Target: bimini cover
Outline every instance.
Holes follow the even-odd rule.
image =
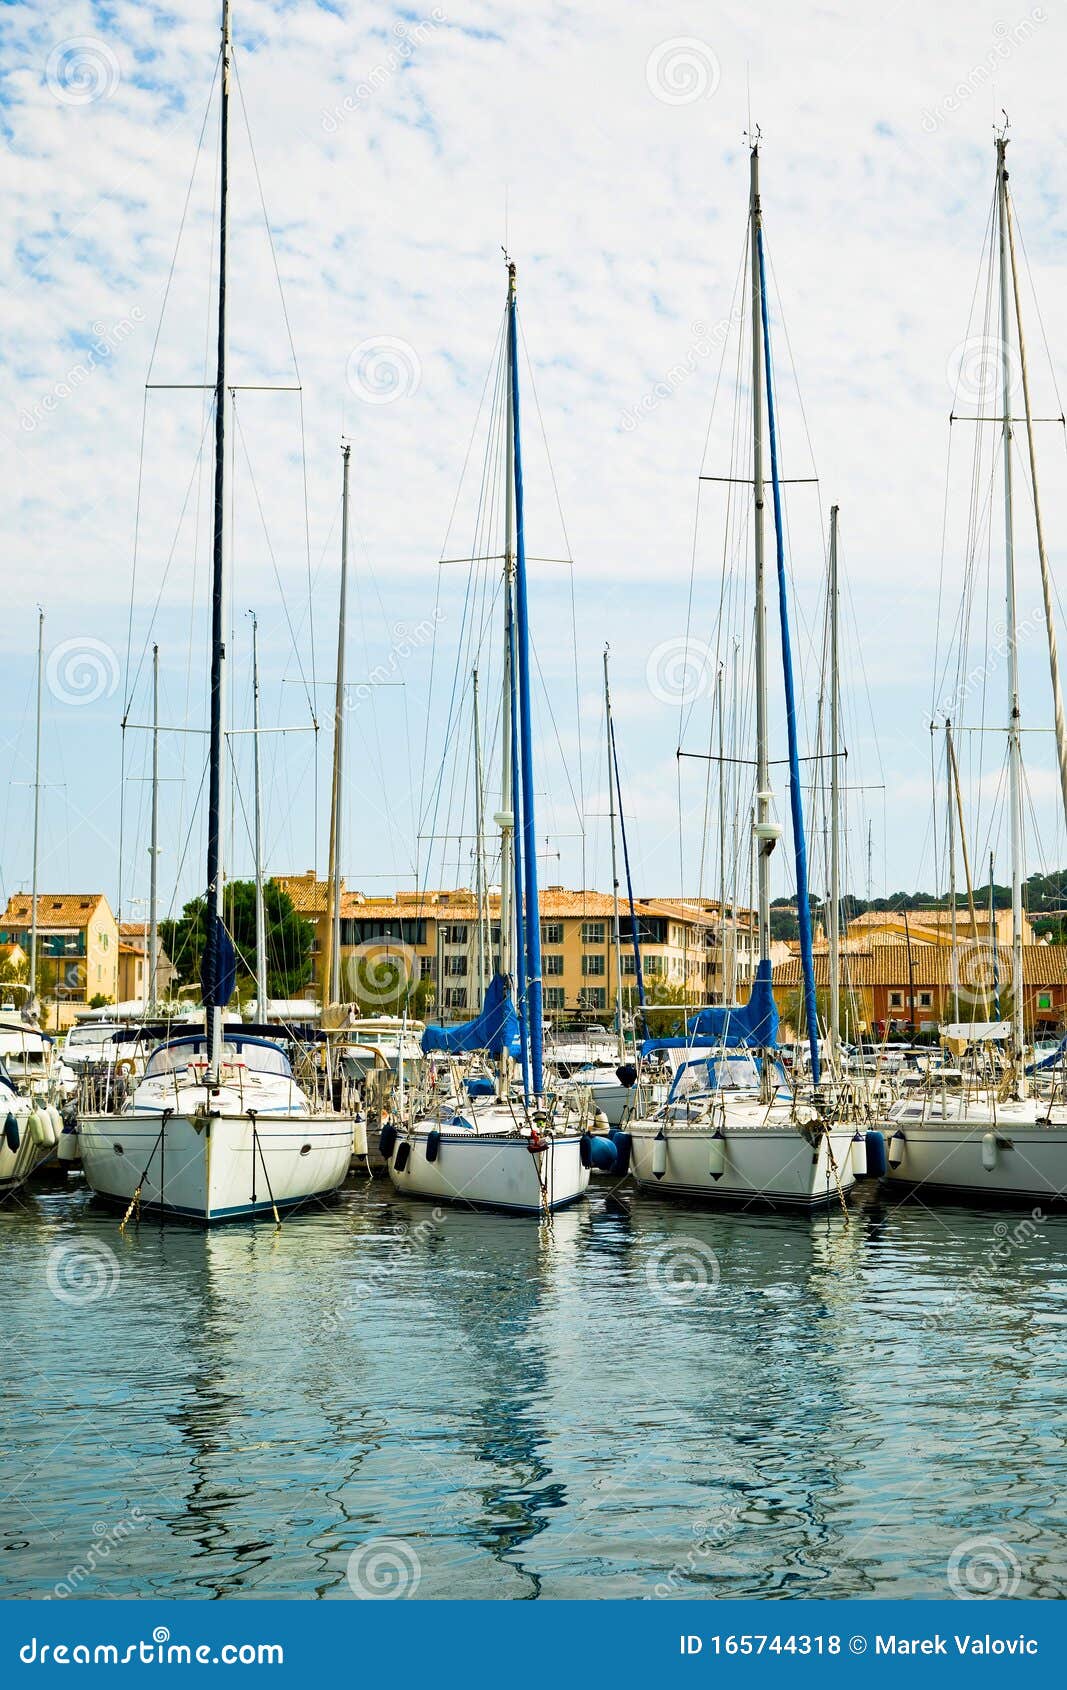
[[[1028,1075],[1055,1067],[1063,1063],[1067,1055],[1067,1039],[1063,1039],[1056,1048],[1047,1056],[1027,1066],[1025,1071]]]
[[[771,963],[767,959],[758,964],[747,1004],[737,1006],[715,1006],[704,1009],[688,1021],[686,1036],[644,1041],[642,1055],[661,1049],[720,1047],[726,1049],[749,1048],[776,1048],[779,1017],[773,994]]]
[[[421,1043],[422,1051],[427,1054],[438,1052],[453,1054],[483,1051],[495,1056],[505,1053],[517,1058],[520,1053],[519,1026],[508,983],[504,976],[496,974],[488,986],[481,1012],[473,1021],[453,1027],[429,1026],[424,1031]]]

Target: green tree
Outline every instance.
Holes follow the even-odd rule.
[[[268,991],[271,996],[286,998],[299,995],[313,980],[312,953],[314,926],[296,913],[290,896],[272,879],[264,887]],[[224,920],[237,954],[237,999],[247,999],[254,991],[255,969],[255,882],[235,881],[226,885],[224,899]],[[162,943],[176,969],[180,984],[198,984],[205,937],[206,900],[201,896],[188,901],[178,919],[159,922]]]

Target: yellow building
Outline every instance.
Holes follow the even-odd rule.
[[[124,922],[119,923],[119,980],[118,1001],[125,1003],[145,1003],[149,989],[149,924],[145,922]],[[177,971],[160,942],[158,946],[157,965],[157,993],[160,1001],[168,999]]]
[[[109,1002],[117,1001],[119,978],[119,929],[105,894],[55,894],[41,892],[37,899],[38,996],[43,1004],[54,1004],[56,1025],[67,1025],[77,1012],[97,997]],[[16,945],[29,955],[33,912],[30,894],[13,894],[0,920],[0,945]]]
[[[479,930],[477,904],[471,889],[402,892],[382,899],[343,889],[341,903],[341,997],[367,1007],[394,998],[398,973],[410,986],[428,980],[434,1010],[444,1017],[458,1018],[480,1007]],[[698,1007],[719,997],[724,970],[743,987],[751,979],[757,947],[753,915],[739,910],[736,919],[712,900],[638,899],[635,904],[644,979],[650,1000],[667,988],[671,999]],[[607,894],[548,886],[540,892],[543,993],[546,1014],[582,1013],[605,1014],[613,1010],[618,982],[613,939],[613,901]],[[316,924],[315,969],[320,974],[327,931],[327,883],[311,874],[277,879],[300,914]],[[623,1002],[636,1001],[636,970],[628,905],[623,899],[620,909]],[[483,972],[487,979],[499,942],[499,893],[490,894]]]
[[[912,910],[868,911],[851,918],[842,940],[842,948],[853,953],[867,953],[873,946],[930,945],[952,946],[952,916],[949,910],[928,908]],[[998,945],[1011,945],[1012,917],[1010,908],[994,910],[993,926]],[[973,939],[970,915],[966,908],[957,908],[955,924],[957,943],[964,943]],[[992,937],[989,912],[979,907],[975,910],[978,940],[984,943]],[[1031,922],[1023,913],[1023,945],[1034,945],[1035,937]],[[816,952],[828,950],[828,941],[821,931],[814,948]],[[795,942],[792,947],[795,953],[798,947]]]

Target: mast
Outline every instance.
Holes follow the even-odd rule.
[[[831,506],[830,519],[829,588],[830,600],[830,743],[831,769],[829,959],[829,1031],[831,1066],[836,1075],[839,1071],[840,979],[840,791],[839,768],[840,711],[838,551],[838,526],[839,506]]]
[[[622,958],[618,868],[617,864],[615,783],[612,762],[613,736],[609,674],[609,646],[605,644],[603,656],[604,687],[611,849],[613,913],[613,942],[616,978],[615,995],[618,1053],[620,1065],[625,1062],[626,1054],[623,1023]]]
[[[1012,897],[1012,1046],[1018,1095],[1025,1095],[1022,948],[1023,812],[1021,733],[1014,547],[1011,391],[1012,374],[1008,336],[1008,226],[1006,136],[1002,134],[996,140],[997,166],[1002,399],[1002,430],[1005,542],[1005,620],[1008,666],[1008,752]]]
[[[1028,447],[1030,475],[1049,658],[1055,734],[1063,810],[1067,820],[1067,736],[1060,676],[1053,587],[1046,548],[1039,492],[1029,375],[1023,326],[1010,194],[1007,184],[1007,173],[1003,171],[1003,204],[1008,240]]]
[[[509,378],[506,398],[505,483],[505,531],[503,589],[505,612],[501,731],[501,805],[494,819],[500,831],[501,884],[500,889],[500,931],[498,963],[500,973],[507,978],[513,977],[516,961],[513,941],[514,855],[514,833],[517,822],[514,803],[512,766],[514,739],[512,716],[513,615],[515,555],[515,509],[512,467],[514,454],[514,425],[511,384]],[[509,264],[509,307],[514,285],[514,268]],[[505,369],[510,377],[510,339]]]
[[[808,878],[807,852],[800,773],[798,729],[784,546],[784,529],[778,456],[762,228],[757,224],[756,233],[759,273],[759,299],[762,321],[768,418],[768,436],[772,482],[781,651],[785,699],[789,769],[789,788],[805,1010],[813,1086],[818,1087],[820,1079],[820,1056]],[[766,968],[768,990],[770,986],[770,964]]]
[[[993,1018],[999,1022],[1000,1016],[999,979],[999,963],[994,895],[994,853],[991,849],[989,857],[989,897],[988,902],[990,943],[992,952]]]
[[[758,245],[761,222],[758,139],[750,150],[750,178],[751,318],[755,595],[754,622],[757,760],[755,829],[757,849],[759,962],[770,962],[770,857],[775,844],[770,818],[769,724],[764,536],[763,423],[763,383],[761,285]]]
[[[38,933],[38,884],[41,772],[42,696],[43,666],[43,638],[44,616],[43,608],[38,608],[38,650],[37,655],[34,796],[32,842],[31,917],[29,971],[29,999],[28,1008],[32,1011],[35,1006],[37,993]]]
[[[720,1003],[725,1006],[733,1001],[732,994],[727,993],[727,935],[728,931],[726,915],[726,792],[723,699],[723,666],[720,662],[716,677],[716,712],[718,720],[718,813],[719,835],[719,937],[720,959]]]
[[[517,657],[517,690],[521,768],[523,894],[525,909],[525,956],[521,972],[525,998],[525,1014],[520,1014],[520,1024],[527,1028],[534,1096],[540,1096],[543,1086],[542,978],[532,733],[531,672],[519,397],[515,265],[509,262],[508,334],[516,547],[515,558],[514,628]]]
[[[637,994],[645,1037],[650,1036],[646,1009],[646,999],[640,943],[640,935],[634,897],[620,779],[613,719],[609,727],[609,745],[618,811],[618,817],[626,881]]]
[[[152,653],[152,694],[153,700],[150,853],[148,1008],[154,1009],[158,1002],[158,971],[159,949],[158,926],[158,859],[159,853],[158,832],[159,765],[159,649],[156,643]]]
[[[487,913],[485,846],[484,794],[478,669],[474,667],[472,675],[473,721],[475,771],[475,823],[476,827],[475,874],[477,917],[477,960],[476,971],[480,1003],[484,1002],[486,989]]]
[[[266,933],[263,873],[260,735],[260,702],[258,668],[258,624],[254,612],[252,618],[252,680],[253,714],[255,903],[257,1019],[266,1020],[268,1006]]]
[[[229,113],[231,48],[229,0],[223,0],[220,90],[220,154],[217,355],[215,393],[210,713],[206,918],[203,989],[206,1018],[209,1077],[216,1077],[223,1050],[223,1012],[232,990],[232,947],[224,934],[222,906],[224,868],[222,850],[221,803],[222,762],[225,731],[225,583],[224,530],[225,517],[226,307],[227,266]]]
[[[349,515],[350,445],[346,440],[342,445],[343,473],[342,487],[341,560],[338,619],[338,636],[335,681],[334,732],[328,865],[328,903],[329,915],[326,954],[324,961],[324,992],[329,1003],[338,1004],[341,1000],[341,935],[340,931],[342,798],[343,762]]]
[[[952,975],[953,1005],[953,1022],[959,1025],[959,964],[956,874],[955,825],[952,784],[953,778],[951,732],[951,722],[946,719],[946,804],[947,814],[951,941],[953,962]]]

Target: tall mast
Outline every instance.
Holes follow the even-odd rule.
[[[1019,1095],[1025,1095],[1022,950],[1023,819],[1022,771],[1013,508],[1012,419],[1011,415],[1012,373],[1009,339],[1008,275],[1009,271],[1006,136],[1001,134],[996,141],[997,162],[1002,402],[1002,439],[1004,484],[1006,637],[1008,666],[1008,753],[1012,892],[1012,1047]]]
[[[473,724],[475,773],[475,875],[477,922],[477,954],[476,973],[480,1003],[484,1002],[487,983],[486,976],[486,949],[487,912],[485,846],[484,789],[480,712],[479,679],[478,669],[472,671]]]
[[[726,776],[723,703],[724,699],[723,666],[720,662],[716,677],[716,711],[718,723],[718,812],[719,834],[719,937],[720,959],[720,1004],[726,1005],[732,1002],[732,995],[728,995],[727,988],[726,854]]]
[[[1039,492],[1029,375],[1023,326],[1010,194],[1005,169],[1003,204],[1008,240],[1028,447],[1030,475],[1048,647],[1056,745],[1064,816],[1067,820],[1067,734],[1059,666],[1054,591],[1045,543]]]
[[[266,1020],[268,1001],[267,976],[267,956],[263,872],[260,734],[260,702],[258,664],[258,622],[253,613],[252,621],[253,764],[254,772],[254,822],[256,971],[257,1019]]]
[[[158,859],[159,853],[158,830],[159,786],[159,645],[153,645],[152,660],[152,697],[153,701],[150,848],[149,930],[148,951],[148,1007],[154,1010],[158,1002],[158,971],[159,949],[158,924]]]
[[[219,247],[217,353],[215,396],[209,778],[208,807],[206,940],[203,977],[209,1071],[216,1075],[223,1048],[223,1012],[231,991],[225,989],[232,979],[231,949],[223,931],[222,901],[224,868],[222,851],[221,790],[225,721],[225,583],[224,530],[225,517],[226,301],[227,266],[229,114],[231,49],[229,0],[223,0],[220,90]]]
[[[342,803],[343,793],[343,760],[349,517],[350,443],[342,442],[343,465],[341,537],[341,569],[338,617],[338,636],[335,681],[334,732],[329,842],[328,877],[329,884],[328,903],[329,915],[324,975],[324,992],[328,1003],[337,1004],[341,999],[341,936],[340,932]]]
[[[513,453],[509,477],[514,479],[515,557],[514,628],[517,663],[517,690],[521,768],[523,902],[525,913],[525,953],[520,972],[526,1002],[520,1019],[527,1029],[533,1093],[539,1096],[543,1089],[543,1036],[540,922],[532,736],[531,665],[525,537],[518,367],[517,307],[514,264],[509,263],[508,329],[511,430]]]
[[[512,647],[513,643],[512,611],[514,590],[515,551],[515,512],[513,472],[514,432],[509,350],[505,365],[507,384],[505,458],[505,534],[503,588],[505,610],[501,748],[501,805],[494,819],[500,830],[500,860],[501,864],[499,970],[506,977],[512,977],[515,966],[513,935],[514,907],[514,830],[517,822],[513,799]],[[509,308],[514,286],[514,270],[509,266]]]
[[[831,768],[829,959],[829,1031],[831,1066],[835,1074],[839,1074],[840,964],[840,835],[841,830],[839,764],[840,736],[839,615],[838,566],[838,524],[839,506],[831,506],[830,519],[829,588],[830,602],[830,746]]]
[[[30,953],[29,960],[29,1010],[35,1007],[37,990],[38,932],[38,877],[40,817],[43,649],[44,611],[38,608],[38,642],[36,688],[36,717],[32,854]]]
[[[611,852],[613,910],[613,941],[615,965],[615,1008],[619,1062],[625,1062],[626,1052],[623,1024],[622,957],[616,834],[616,798],[613,765],[613,737],[609,675],[609,646],[605,644],[603,656],[604,687]]]
[[[759,960],[764,963],[770,959],[770,856],[775,843],[770,829],[769,711],[768,702],[766,604],[764,541],[763,414],[763,379],[761,290],[758,245],[761,216],[759,189],[758,141],[752,145],[750,157],[750,222],[754,529],[755,592],[754,625],[755,656],[757,768],[756,820],[758,897]]]
[[[952,975],[953,1007],[953,1022],[959,1024],[959,964],[956,865],[956,836],[954,806],[951,728],[951,722],[946,720],[946,807],[947,817],[951,942],[953,962]]]

